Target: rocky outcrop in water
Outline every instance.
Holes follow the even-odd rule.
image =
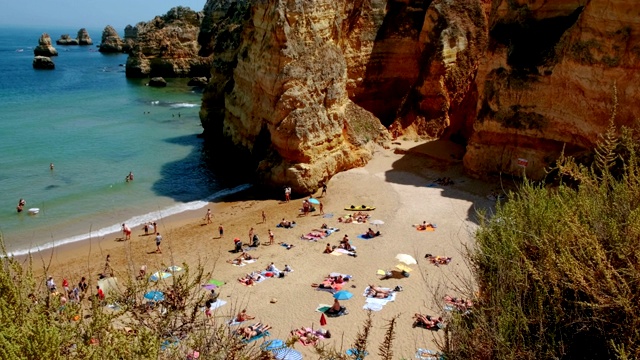
[[[134,28],[129,29],[131,33],[136,32],[136,39],[126,64],[126,76],[130,78],[139,78],[159,76],[166,77],[183,77],[208,76],[211,66],[211,58],[198,56],[199,46],[197,41],[202,15],[186,7],[177,7],[172,9],[163,16],[159,16],[146,23],[140,23]],[[127,29],[125,29],[125,41],[127,36]]]
[[[55,65],[51,59],[50,57],[42,56],[35,56],[33,60],[32,65],[34,69],[39,69],[50,70],[55,69]]]
[[[112,26],[109,25],[105,27],[102,33],[100,46],[99,47],[99,51],[105,53],[119,53],[126,52],[125,42],[122,40],[117,32]]]
[[[79,44],[80,45],[93,45],[93,42],[88,32],[85,28],[81,28],[78,32],[77,37]]]
[[[71,45],[79,45],[79,41],[77,39],[71,38],[69,34],[63,34],[56,42],[57,45],[66,45],[64,46]]]
[[[444,137],[467,143],[464,165],[470,174],[478,176],[495,173],[521,174],[526,163],[527,176],[539,179],[565,146],[566,153],[580,155],[593,147],[598,135],[608,126],[614,82],[618,90],[618,124],[630,125],[640,114],[640,106],[635,102],[639,89],[640,46],[636,45],[640,26],[636,21],[640,12],[629,0],[349,0],[342,2],[299,0],[283,2],[208,0],[200,33],[201,55],[213,57],[211,80],[203,95],[201,118],[206,138],[228,141],[255,159],[260,179],[273,186],[289,184],[302,193],[314,190],[317,183],[342,170],[363,164],[371,154],[365,143],[375,140],[384,143],[389,135],[428,139]]]
[[[49,57],[58,55],[57,51],[52,45],[50,36],[46,33],[43,33],[39,39],[38,44],[34,49],[34,56],[42,56]]]
[[[165,79],[161,77],[152,77],[147,85],[153,87],[166,87],[167,85],[167,83]]]

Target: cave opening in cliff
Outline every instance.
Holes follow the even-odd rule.
[[[516,71],[527,73],[537,73],[537,67],[543,65],[556,62],[556,46],[565,32],[575,24],[583,10],[583,7],[579,7],[569,15],[538,20],[530,18],[515,20],[508,22],[500,22],[494,25],[490,31],[491,42],[490,46],[494,48],[500,44],[508,47],[507,63]]]
[[[268,152],[271,147],[272,142],[271,141],[271,135],[266,125],[263,125],[258,135],[255,139],[253,146],[252,153],[251,151],[252,157],[256,163],[261,160],[267,158]]]

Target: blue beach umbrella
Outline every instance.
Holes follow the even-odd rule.
[[[172,276],[172,274],[167,272],[161,271],[162,272],[157,272],[151,275],[149,279],[151,281],[157,281],[160,279],[165,279]]]
[[[267,341],[265,343],[261,345],[261,349],[265,351],[272,351],[286,347],[285,346],[285,344],[283,340],[279,339],[275,339]]]
[[[347,300],[351,298],[352,298],[353,294],[345,290],[340,290],[342,291],[339,291],[334,294],[334,298],[338,300]]]
[[[164,295],[161,291],[153,290],[155,291],[150,291],[145,294],[144,297],[146,299],[153,301],[162,301],[165,299]]]
[[[302,354],[299,351],[292,348],[284,347],[286,348],[281,348],[273,351],[274,357],[279,360],[302,360],[303,358]]]
[[[319,205],[320,203],[320,201],[314,198],[310,198],[308,199],[309,203]]]

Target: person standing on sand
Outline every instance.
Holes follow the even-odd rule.
[[[212,213],[210,209],[208,209],[206,215],[205,214],[205,219],[207,224],[211,224],[212,222]]]
[[[132,231],[124,222],[122,225],[122,231],[124,236],[124,240],[130,240]]]
[[[254,234],[254,229],[252,226],[249,232],[249,239],[248,243],[250,244],[252,242]]]
[[[289,187],[285,187],[285,202],[289,202],[290,200],[291,188]]]
[[[222,238],[224,233],[224,228],[222,224],[220,224],[218,229],[219,231],[219,237]]]
[[[114,276],[112,266],[111,268],[110,261],[110,257],[109,253],[106,257],[106,260],[104,269],[103,273],[103,277],[107,277],[108,276],[112,277]]]
[[[266,214],[263,209],[261,216],[262,214],[262,223],[266,223],[267,219]]]
[[[162,237],[158,231],[156,234],[156,238],[155,238],[157,249],[156,248],[156,253],[162,253],[161,250],[160,245],[162,241]]]
[[[319,214],[322,215],[324,214],[323,208],[323,204],[320,200],[319,205]]]
[[[327,191],[327,187],[326,183],[323,183],[322,186],[322,191],[320,196],[323,197],[325,196]]]
[[[269,245],[273,245],[274,243],[274,234],[272,230],[270,229],[268,230],[269,238]]]

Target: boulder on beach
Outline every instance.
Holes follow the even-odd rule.
[[[50,36],[46,33],[43,33],[39,39],[38,44],[34,50],[34,56],[44,56],[46,57],[55,56],[59,55],[57,51],[52,45]]]
[[[167,83],[165,79],[161,77],[155,77],[151,78],[148,84],[148,86],[157,87],[166,87],[167,85]]]
[[[41,69],[50,70],[55,69],[55,65],[51,59],[50,57],[42,56],[35,56],[33,60],[33,68],[36,69]]]

